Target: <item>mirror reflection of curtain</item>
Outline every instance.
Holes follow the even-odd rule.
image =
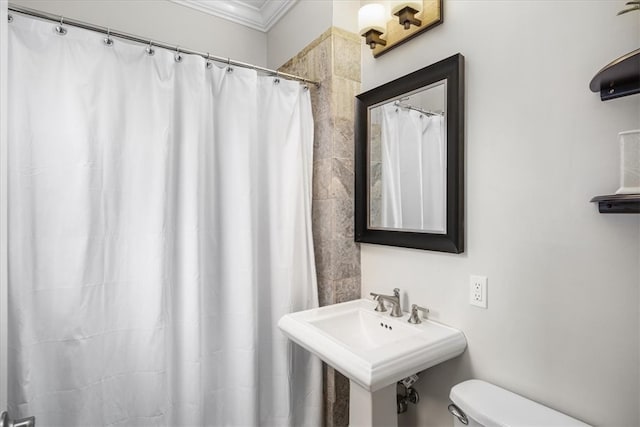
[[[446,151],[444,133],[444,117],[440,115],[428,116],[418,111],[397,107],[392,104],[383,106],[381,133],[382,157],[382,226],[386,228],[396,228],[446,233],[446,202],[445,198],[446,170]]]

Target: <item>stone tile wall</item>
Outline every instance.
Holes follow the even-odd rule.
[[[334,27],[329,29],[281,67],[280,71],[303,76],[321,82],[321,88],[310,88],[315,125],[314,135],[313,202],[313,232],[318,280],[319,299],[322,306],[360,298],[360,256],[359,247],[354,240],[354,97],[360,92],[361,40],[357,35]],[[325,426],[348,426],[349,384],[346,378],[326,365],[324,370]]]
[[[369,188],[370,194],[370,224],[373,226],[382,226],[382,157],[381,112],[379,108],[375,108],[370,114],[370,124],[371,132],[370,139],[371,145],[370,152],[369,173],[371,183]]]

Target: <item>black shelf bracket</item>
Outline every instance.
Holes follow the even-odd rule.
[[[636,214],[640,213],[640,194],[632,194],[628,195],[609,195],[592,197],[591,202],[598,202],[599,213],[627,213]]]
[[[605,101],[634,94],[640,93],[640,48],[613,61],[607,65],[594,76],[589,86],[592,92],[600,92],[601,101]]]

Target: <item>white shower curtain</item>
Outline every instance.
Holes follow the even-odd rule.
[[[276,322],[284,313],[318,306],[311,234],[310,191],[313,127],[308,91],[295,82],[258,76],[252,69],[207,67],[203,58],[186,55],[177,63],[173,53],[159,48],[149,57],[144,47],[116,39],[110,48],[103,43],[104,35],[69,27],[66,36],[56,35],[53,24],[15,15],[9,29],[9,132],[10,360],[9,409],[15,417],[35,415],[39,426],[285,426],[320,425],[322,391],[319,361],[291,344],[277,330]]]
[[[444,117],[440,115],[426,115],[418,111],[399,107],[390,103],[382,106],[381,138],[382,154],[382,205],[381,214],[383,227],[428,231],[434,233],[446,233],[446,151],[444,133]]]

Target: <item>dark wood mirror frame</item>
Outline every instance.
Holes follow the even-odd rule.
[[[457,54],[356,96],[355,151],[355,241],[360,242],[455,253],[462,253],[464,249],[464,56]],[[446,179],[446,234],[438,234],[377,229],[369,228],[369,127],[369,107],[446,79],[447,83],[446,88],[446,119],[447,151],[446,162],[447,166]]]

